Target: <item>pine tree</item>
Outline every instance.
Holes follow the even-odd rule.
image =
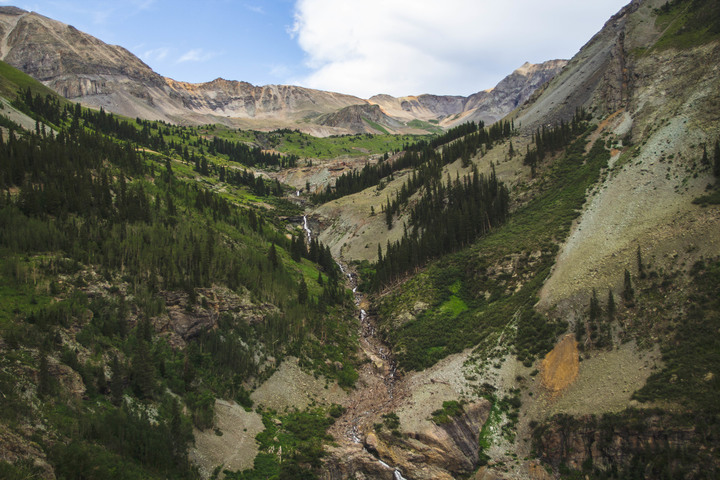
[[[298,292],[298,303],[299,303],[303,305],[307,303],[308,297],[308,287],[303,277],[299,285]]]
[[[122,368],[116,355],[112,356],[111,363],[112,376],[110,382],[110,388],[111,402],[116,406],[120,405],[122,398],[124,385]]]
[[[275,245],[276,244],[272,243],[269,249],[268,254],[268,259],[273,269],[277,268],[279,263]]]
[[[155,370],[147,343],[144,339],[138,337],[138,344],[133,356],[132,365],[132,378],[136,394],[141,398],[152,398],[156,389]]]
[[[392,229],[393,223],[393,212],[390,203],[389,199],[388,198],[388,203],[386,208],[385,209],[385,218],[388,229]]]
[[[614,299],[613,293],[611,289],[608,290],[607,312],[608,318],[610,321],[614,320],[615,315],[616,311],[616,305]]]
[[[623,298],[627,306],[632,306],[634,298],[634,290],[632,284],[631,276],[629,271],[625,268],[624,277],[624,283]]]
[[[638,245],[637,250],[637,258],[638,270],[638,274],[640,278],[645,278],[646,276],[642,259],[642,256],[640,247]]]

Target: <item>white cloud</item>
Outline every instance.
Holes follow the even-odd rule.
[[[312,73],[299,81],[310,87],[355,94],[366,98],[377,93],[404,95],[427,93],[448,94],[468,94],[494,86],[503,77],[526,61],[539,62],[556,58],[569,58],[600,29],[604,22],[629,0],[601,0],[580,3],[576,0],[505,0],[501,2],[486,0],[365,0],[358,2],[347,0],[297,0],[292,35],[307,55],[306,62]]]
[[[159,48],[147,50],[142,53],[141,57],[143,61],[150,62],[154,61],[158,62],[162,61],[167,58],[170,52],[170,49],[166,47],[161,47]]]
[[[201,48],[195,48],[188,51],[178,58],[177,63],[192,62],[201,62],[209,60],[219,55],[218,52],[207,51]]]

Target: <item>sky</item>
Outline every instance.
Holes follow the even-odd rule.
[[[139,57],[158,73],[176,80],[196,83],[210,81],[218,77],[249,82],[255,85],[289,84],[355,95],[365,99],[378,93],[399,96],[429,93],[440,95],[467,95],[490,88],[525,62],[537,63],[558,58],[570,59],[628,0],[208,0],[191,2],[183,0],[0,0],[0,5],[14,5],[69,24],[110,44],[121,45]]]

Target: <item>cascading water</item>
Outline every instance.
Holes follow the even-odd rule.
[[[307,243],[310,244],[311,240],[311,231],[308,225],[307,215],[303,215],[303,228],[307,235]]]
[[[358,291],[358,278],[354,273],[348,272],[344,265],[336,260],[336,262],[343,276],[347,277],[348,281],[353,293],[356,306],[359,310],[359,317],[363,335],[369,344],[373,346],[374,353],[388,365],[388,373],[384,378],[384,382],[386,386],[389,399],[392,400],[396,373],[397,368],[389,350],[376,338],[376,329],[374,323],[365,309],[361,307],[364,299],[364,295]],[[353,425],[347,433],[348,438],[354,443],[361,443],[362,441],[356,425]],[[389,470],[393,470],[393,480],[406,480],[397,468],[392,467],[378,458],[378,462],[385,468]],[[308,224],[307,216],[303,214],[303,229],[306,233],[308,245],[311,242],[312,234]]]

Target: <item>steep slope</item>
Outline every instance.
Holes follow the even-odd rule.
[[[413,479],[437,475],[421,469],[431,458],[418,443],[403,446],[409,439],[418,440],[416,426],[428,417],[428,403],[439,409],[441,400],[489,398],[496,409],[487,422],[480,442],[487,464],[476,478],[702,478],[719,473],[717,403],[718,296],[720,144],[720,74],[720,7],[715,1],[634,1],[611,18],[558,75],[510,115],[519,131],[508,141],[501,141],[471,159],[482,174],[496,170],[499,179],[512,185],[514,212],[509,221],[469,247],[396,278],[377,293],[372,306],[377,326],[405,374],[395,387],[407,396],[394,399],[393,410],[400,420],[399,439],[377,448],[381,460],[402,465]],[[411,207],[422,202],[423,192],[414,194],[389,224],[407,224],[405,233],[386,226],[386,215],[368,216],[367,211],[385,209],[415,173],[407,170],[374,187],[321,206],[314,213],[329,226],[320,237],[348,260],[358,260],[359,271],[373,276],[377,258],[387,258],[386,246],[414,229]],[[568,132],[579,109],[591,117],[592,128],[558,147],[552,144],[550,127],[563,122]],[[517,154],[540,145],[549,150],[533,168]],[[461,178],[472,169],[458,161],[443,167],[441,178]],[[415,466],[404,465],[402,450],[417,454]],[[365,448],[377,445],[375,433],[366,433]],[[428,108],[415,98],[406,108]],[[409,248],[401,263],[418,253]],[[536,452],[546,466],[531,458]]]

